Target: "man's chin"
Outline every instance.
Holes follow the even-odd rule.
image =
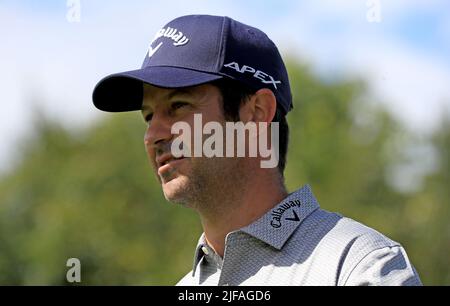
[[[188,196],[187,187],[187,178],[185,177],[177,177],[167,182],[163,183],[162,182],[162,187],[164,195],[167,201],[179,204],[186,204]]]

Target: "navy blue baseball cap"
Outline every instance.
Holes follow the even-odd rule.
[[[141,110],[143,99],[143,82],[162,88],[175,88],[196,86],[224,78],[228,78],[239,81],[256,90],[263,88],[271,88],[277,99],[278,106],[285,115],[293,108],[292,99],[287,71],[281,56],[276,46],[265,33],[258,29],[244,24],[227,17],[204,15],[190,15],[176,18],[157,32],[147,52],[141,69],[113,74],[102,79],[96,86],[93,93],[93,102],[98,109],[111,112],[117,112]]]

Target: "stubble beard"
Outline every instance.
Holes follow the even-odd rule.
[[[234,203],[239,203],[238,199],[245,190],[245,182],[248,181],[248,171],[245,170],[245,160],[241,158],[195,158],[190,160],[191,166],[189,173],[178,177],[176,185],[170,194],[165,192],[163,193],[168,201],[197,211],[204,214],[219,214],[229,210]]]

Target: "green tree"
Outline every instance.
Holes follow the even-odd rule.
[[[399,222],[402,226],[397,230],[403,239],[410,244],[410,255],[418,259],[416,265],[417,269],[421,271],[428,283],[436,285],[450,284],[450,258],[449,254],[450,250],[450,191],[449,187],[450,179],[450,123],[449,118],[444,118],[440,127],[435,132],[431,139],[431,141],[437,153],[437,165],[436,170],[425,178],[422,188],[418,191],[408,195],[407,204],[408,209],[405,209]]]

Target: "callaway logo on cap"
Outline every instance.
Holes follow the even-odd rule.
[[[94,105],[101,110],[113,112],[140,110],[142,106],[143,92],[143,83],[165,88],[175,88],[195,86],[223,78],[229,78],[242,82],[255,89],[268,88],[274,92],[279,107],[286,115],[292,108],[292,100],[287,72],[285,66],[277,48],[267,35],[258,29],[249,26],[227,17],[203,15],[191,15],[180,17],[170,22],[158,31],[151,42],[143,63],[141,69],[110,75],[99,82],[94,90],[93,97]]]

